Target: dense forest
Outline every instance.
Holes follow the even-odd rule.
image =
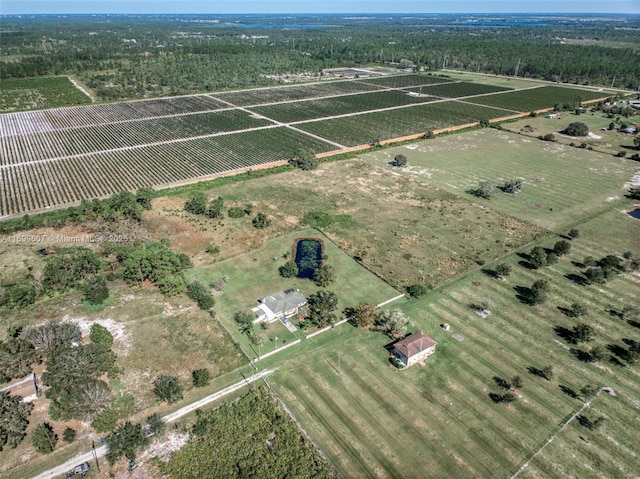
[[[355,18],[337,16],[263,17],[255,16],[101,15],[95,16],[2,16],[0,74],[1,79],[70,74],[79,77],[102,100],[174,95],[275,84],[282,80],[274,75],[307,73],[320,78],[324,68],[379,64],[411,67],[422,70],[436,70],[444,67],[496,74],[514,75],[574,83],[637,89],[640,76],[640,17],[583,18],[557,17],[508,17],[411,16]]]

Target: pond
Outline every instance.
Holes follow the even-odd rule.
[[[636,209],[634,210],[629,212],[628,214],[632,217],[636,219],[640,219],[640,209]]]
[[[295,253],[294,260],[299,270],[298,275],[299,278],[313,278],[314,271],[322,264],[323,250],[323,245],[320,240],[312,238],[301,238],[296,240],[294,247]]]

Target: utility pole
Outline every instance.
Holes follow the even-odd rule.
[[[99,464],[96,451],[95,450],[95,445],[93,439],[91,444],[92,450],[92,454],[95,461],[96,467],[99,473],[100,471]]]
[[[517,78],[518,76],[519,67],[521,62],[521,59],[519,59],[515,69],[515,72],[514,77]]]
[[[614,75],[611,85],[611,88],[615,87],[614,86],[615,78],[616,80],[616,75]]]

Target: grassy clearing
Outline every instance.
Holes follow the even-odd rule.
[[[73,85],[68,77],[42,77],[38,78],[12,79],[2,79],[0,86],[0,113],[40,109],[87,104],[91,103],[91,99]]]
[[[502,212],[548,229],[558,229],[608,207],[609,202],[619,200],[624,193],[623,185],[639,170],[639,163],[540,140],[502,131],[483,129],[462,134],[449,136],[362,155],[362,159],[385,169],[388,175],[399,175],[418,182],[438,187],[469,199],[473,198],[467,191],[476,187],[480,181],[489,181],[499,186],[516,177],[523,180],[522,192],[512,197],[499,191],[489,200],[473,199],[479,204]],[[408,166],[404,168],[393,168],[387,165],[399,152],[408,157]]]
[[[480,84],[493,85],[511,89],[524,88],[538,86],[542,83],[547,83],[540,81],[509,77],[486,74],[466,72],[457,72],[449,70],[443,73],[444,74],[452,79],[471,82]]]
[[[428,85],[423,87],[411,88],[412,91],[443,97],[453,98],[491,93],[511,90],[508,88],[492,85],[480,84],[465,82],[456,82],[452,83],[439,85]]]
[[[365,154],[364,159],[322,164],[318,170],[307,172],[296,170],[279,175],[221,187],[209,192],[210,197],[222,196],[228,204],[241,205],[252,203],[255,211],[267,212],[273,224],[264,231],[253,228],[250,218],[215,220],[193,217],[181,211],[183,202],[176,198],[157,202],[153,214],[153,234],[175,237],[174,245],[181,250],[195,255],[194,260],[197,265],[209,264],[213,258],[203,251],[209,243],[218,244],[221,253],[214,258],[224,259],[244,253],[260,246],[266,239],[288,234],[300,228],[304,216],[311,212],[325,212],[335,220],[322,230],[330,239],[351,256],[359,256],[363,265],[397,288],[416,283],[436,285],[494,258],[506,254],[542,234],[543,230],[450,193],[430,186],[422,179],[415,180],[393,170],[387,165],[375,165]],[[285,249],[274,253],[280,258]]]
[[[436,353],[422,366],[396,372],[388,363],[384,346],[388,341],[379,334],[351,329],[334,333],[330,348],[310,350],[281,366],[271,382],[323,450],[346,477],[405,477],[427,468],[436,477],[509,477],[559,426],[564,419],[583,404],[562,390],[578,390],[587,383],[612,386],[619,395],[616,399],[602,393],[585,414],[593,419],[601,414],[611,419],[600,432],[588,432],[576,423],[569,426],[526,471],[522,477],[590,477],[596,470],[610,477],[625,477],[640,465],[639,457],[634,454],[634,435],[640,426],[637,411],[640,393],[635,366],[630,369],[618,366],[613,353],[600,363],[591,364],[580,361],[569,352],[572,347],[553,330],[558,325],[568,328],[576,321],[564,316],[558,307],[580,300],[589,307],[589,315],[582,320],[596,327],[596,337],[588,346],[622,344],[621,338],[637,336],[637,329],[608,313],[610,309],[633,304],[640,291],[637,274],[625,274],[602,286],[581,286],[566,277],[580,270],[574,263],[588,254],[601,255],[631,248],[637,255],[640,251],[633,240],[640,236],[640,221],[628,219],[633,235],[609,246],[604,232],[617,226],[620,213],[613,210],[581,226],[585,233],[572,243],[572,252],[552,267],[534,271],[522,267],[516,254],[507,260],[515,269],[506,281],[499,281],[477,271],[430,294],[425,300],[398,303],[416,322],[414,329],[422,329],[439,342]],[[515,286],[527,286],[542,277],[552,284],[549,300],[540,307],[525,306],[516,297]],[[493,377],[509,380],[517,373],[524,381],[519,400],[509,408],[493,403],[488,394],[503,392]],[[480,319],[467,305],[487,299],[493,303],[488,319]],[[527,367],[539,368],[552,363],[556,376],[550,382],[528,373]],[[444,332],[438,325],[447,321],[452,331]],[[465,338],[461,343],[452,338],[454,332]],[[553,238],[543,245],[552,246]]]
[[[560,112],[561,119],[548,119],[543,115],[533,118],[527,118],[503,124],[503,128],[529,136],[536,137],[543,136],[547,134],[554,134],[558,143],[566,145],[573,143],[578,146],[584,143],[595,151],[615,155],[624,150],[628,157],[637,152],[633,142],[634,135],[620,133],[617,129],[620,124],[616,124],[616,129],[610,130],[608,128],[613,120],[600,113],[593,113],[577,115],[569,112]],[[586,137],[570,137],[561,132],[572,122],[581,122],[586,124],[589,128],[591,135]],[[631,124],[639,118],[632,117],[628,120]]]
[[[339,299],[339,313],[348,306],[355,306],[362,302],[379,303],[397,295],[399,293],[372,274],[339,249],[327,238],[316,230],[307,229],[294,232],[266,242],[259,248],[247,254],[216,263],[208,267],[201,267],[190,271],[186,274],[190,280],[198,280],[207,284],[224,277],[229,278],[224,290],[217,298],[216,308],[217,316],[248,356],[252,357],[269,352],[277,347],[303,337],[303,331],[299,330],[295,333],[291,333],[278,321],[271,324],[264,330],[256,326],[256,334],[264,340],[261,350],[245,335],[241,334],[233,318],[234,314],[239,310],[256,306],[259,299],[273,293],[291,288],[299,289],[306,297],[320,289],[310,281],[296,278],[288,279],[279,276],[278,267],[285,263],[285,256],[290,259],[292,247],[296,238],[305,237],[316,237],[323,240],[328,264],[335,268],[337,280],[328,289],[335,292]],[[299,326],[297,319],[291,321],[295,326]]]

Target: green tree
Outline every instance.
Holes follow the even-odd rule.
[[[634,186],[636,187],[630,187],[627,194],[628,198],[632,199],[633,200],[640,200],[640,187]]]
[[[521,376],[517,375],[513,377],[511,383],[513,388],[519,389],[522,388],[523,384],[523,380],[522,380]]]
[[[271,224],[271,222],[266,215],[262,213],[258,213],[254,218],[252,221],[254,227],[258,228],[259,229],[263,229],[267,227]]]
[[[540,138],[543,140],[546,141],[555,142],[556,140],[555,135],[551,133],[547,134],[546,134]]]
[[[572,228],[568,233],[568,237],[571,239],[576,239],[580,236],[580,232],[579,229],[575,228]]]
[[[601,267],[589,267],[584,273],[585,278],[587,279],[588,283],[593,284],[603,284],[606,280],[605,275]]]
[[[69,412],[72,417],[88,422],[92,421],[99,413],[106,409],[113,403],[114,399],[113,395],[108,384],[103,381],[96,379],[86,379],[80,383],[73,385],[69,403]]]
[[[374,324],[379,315],[378,308],[374,305],[367,303],[360,303],[356,308],[347,308],[344,312],[345,316],[350,318],[350,321],[357,327],[368,328]]]
[[[335,282],[336,278],[335,269],[330,265],[323,264],[317,268],[314,272],[313,276],[313,280],[316,285],[322,287],[326,287],[331,284]]]
[[[318,327],[323,327],[334,323],[336,320],[335,312],[338,306],[338,299],[335,293],[325,290],[321,290],[309,296],[308,300],[309,312],[309,319],[312,324]]]
[[[119,416],[118,411],[112,408],[107,408],[97,415],[91,423],[92,428],[97,432],[101,433],[106,432],[112,431],[116,426]]]
[[[159,436],[163,434],[166,428],[166,422],[160,414],[155,413],[147,418],[146,428],[151,435],[155,435]]]
[[[192,300],[196,301],[200,309],[204,311],[209,311],[215,304],[215,300],[208,287],[200,282],[196,281],[190,283],[187,287],[187,294]]]
[[[510,404],[516,401],[517,400],[517,396],[511,392],[507,392],[501,396],[501,402],[506,404]]]
[[[495,193],[495,188],[496,188],[494,184],[489,182],[484,181],[480,182],[476,188],[469,191],[469,193],[477,197],[486,199],[490,199]]]
[[[593,327],[584,323],[579,323],[573,327],[571,336],[572,342],[577,344],[589,341],[593,339],[594,331]]]
[[[21,338],[10,338],[4,342],[0,342],[0,384],[15,378],[21,378],[30,373],[32,364],[38,362],[38,355],[31,343]]]
[[[500,188],[504,193],[511,194],[515,194],[519,193],[522,189],[523,184],[521,179],[513,179],[508,181]]]
[[[207,207],[208,199],[206,194],[202,193],[197,193],[185,202],[184,208],[187,212],[198,215],[202,215],[206,213]]]
[[[69,427],[67,427],[63,432],[62,436],[64,441],[68,443],[72,443],[75,439],[77,435],[77,432],[73,429]]]
[[[552,365],[547,365],[540,370],[540,373],[544,379],[545,378],[548,382],[552,380],[554,376],[554,369]]]
[[[134,423],[128,421],[118,426],[111,434],[106,437],[107,452],[106,456],[109,463],[114,464],[123,456],[130,460],[135,460],[137,453],[149,443],[149,440],[140,424]]]
[[[597,386],[592,384],[587,384],[583,387],[582,387],[580,391],[583,398],[585,402],[592,398],[597,394],[600,389],[601,388]]]
[[[154,381],[154,393],[161,401],[166,401],[170,404],[174,403],[183,399],[183,388],[180,383],[178,378],[174,376],[160,375]]]
[[[55,448],[58,438],[57,434],[54,431],[50,424],[45,422],[45,423],[37,425],[31,432],[31,442],[36,451],[44,454],[51,453]]]
[[[640,150],[640,135],[634,136],[633,143],[636,148],[636,149]]]
[[[24,403],[21,396],[11,396],[6,392],[0,390],[0,452],[7,444],[12,448],[16,448],[22,441],[26,435],[25,431],[29,423],[28,419],[34,403]]]
[[[532,285],[528,299],[530,304],[534,306],[539,305],[545,302],[547,298],[547,294],[549,290],[549,283],[545,280],[536,280]]]
[[[398,154],[394,157],[393,164],[393,165],[398,167],[402,167],[407,165],[407,157],[403,154]]]
[[[279,267],[279,273],[281,277],[286,278],[296,277],[299,271],[298,267],[294,261],[287,261],[284,265]]]
[[[220,218],[223,216],[223,212],[224,202],[223,198],[219,196],[219,197],[211,201],[206,211],[206,215],[210,218]]]
[[[229,209],[227,213],[230,218],[241,218],[245,216],[245,211],[243,207],[237,206],[236,206],[229,208]]]
[[[145,210],[150,210],[152,206],[151,202],[154,196],[155,192],[152,188],[146,187],[140,187],[136,192],[135,198],[137,203]]]
[[[197,369],[192,371],[192,379],[194,387],[205,387],[209,385],[211,377],[210,371],[206,368]]]
[[[588,314],[588,309],[586,305],[578,302],[573,302],[570,307],[566,309],[566,314],[570,317],[575,317],[573,318],[584,316]]]
[[[114,339],[112,335],[107,328],[98,323],[93,323],[90,328],[90,332],[89,336],[91,341],[96,344],[100,346],[105,350],[110,350],[113,344]]]
[[[91,304],[98,305],[103,303],[109,296],[109,291],[106,279],[103,275],[97,275],[95,276],[91,276],[85,279],[83,286],[84,300]]]
[[[391,337],[396,337],[405,334],[408,327],[413,324],[410,318],[404,314],[401,310],[397,309],[391,310],[383,310],[375,321],[373,329],[384,333]]]
[[[408,294],[410,298],[416,299],[425,295],[428,291],[427,286],[420,284],[413,284],[405,287],[406,294]]]
[[[27,328],[22,335],[26,341],[30,342],[36,350],[46,354],[62,346],[69,346],[74,343],[79,343],[81,339],[81,334],[79,329],[75,324],[57,321],[52,320],[40,326]]]
[[[495,270],[495,274],[498,279],[503,279],[507,277],[511,272],[512,269],[511,266],[505,263],[500,263],[496,266]]]
[[[554,244],[553,250],[556,255],[559,256],[563,256],[569,253],[571,248],[571,244],[565,240],[560,240]]]
[[[315,169],[318,167],[319,163],[318,159],[313,154],[308,151],[304,149],[298,149],[295,153],[293,158],[289,159],[289,163],[296,167],[306,171]]]
[[[570,136],[587,136],[589,132],[589,128],[585,123],[579,122],[570,123],[564,131],[564,133]]]
[[[529,263],[534,269],[538,269],[547,265],[547,254],[544,248],[539,246],[535,246],[529,254]]]

